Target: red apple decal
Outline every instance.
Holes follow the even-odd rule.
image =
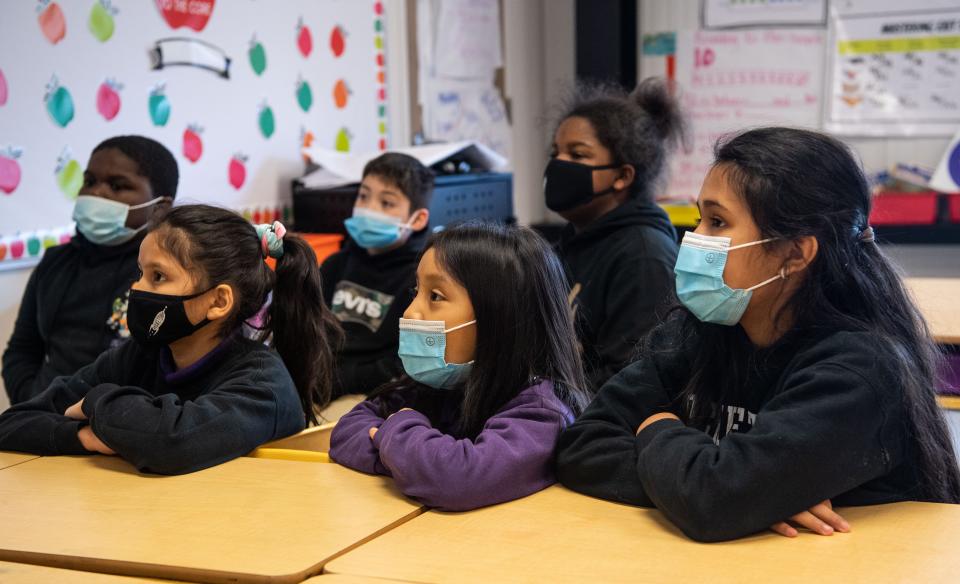
[[[156,0],[157,5],[163,17],[171,28],[175,29],[185,26],[199,32],[203,30],[209,21],[215,4],[215,0]]]
[[[184,157],[192,163],[196,163],[202,155],[203,149],[203,145],[201,137],[203,130],[198,124],[190,124],[183,134],[183,143],[182,148]]]
[[[19,259],[23,256],[25,249],[25,243],[21,240],[16,240],[10,243],[10,252],[13,259]]]
[[[8,147],[4,151],[0,151],[0,191],[8,195],[14,192],[20,183],[21,177],[21,169],[17,161],[23,152],[21,148]]]
[[[298,19],[297,30],[297,37],[296,41],[299,50],[304,57],[308,57],[312,51],[313,45],[311,31],[309,27],[303,23],[302,17]]]
[[[115,118],[119,111],[121,106],[121,101],[119,93],[123,86],[112,79],[108,79],[99,86],[96,98],[96,103],[97,111],[103,116],[105,120],[109,121]]]
[[[48,0],[41,0],[37,8],[38,12],[38,23],[44,35],[51,44],[56,44],[65,38],[66,31],[66,21],[62,10],[57,2]]]
[[[345,47],[345,40],[346,34],[342,28],[338,25],[332,29],[330,37],[330,47],[332,52],[335,57],[339,57],[344,53]]]
[[[229,182],[235,189],[239,190],[244,184],[246,177],[246,169],[245,165],[247,161],[247,156],[238,153],[231,158],[228,169],[228,176]]]

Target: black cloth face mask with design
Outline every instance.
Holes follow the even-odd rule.
[[[128,328],[133,338],[142,345],[151,346],[167,345],[175,341],[190,335],[211,322],[207,318],[196,324],[191,323],[186,313],[185,301],[201,296],[210,290],[191,295],[166,295],[131,289],[129,299],[127,317]]]

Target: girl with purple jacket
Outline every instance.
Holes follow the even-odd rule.
[[[573,421],[589,400],[566,296],[567,286],[560,262],[547,243],[530,229],[488,224],[470,223],[440,233],[426,246],[417,270],[415,298],[401,318],[399,354],[407,375],[381,388],[372,398],[360,403],[337,423],[331,438],[331,459],[362,472],[392,476],[403,493],[439,510],[461,511],[525,497],[554,483],[553,452],[558,434]]]

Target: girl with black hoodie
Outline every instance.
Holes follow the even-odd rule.
[[[960,503],[960,475],[949,434],[935,399],[937,351],[924,322],[867,223],[872,197],[863,173],[847,148],[835,139],[814,132],[782,128],[751,130],[719,145],[698,199],[702,220],[696,231],[685,235],[676,264],[676,290],[683,307],[648,337],[641,358],[608,382],[577,422],[561,435],[558,445],[558,478],[570,488],[602,498],[658,508],[687,535],[702,542],[732,539],[768,528],[792,538],[801,526],[824,536],[851,528],[831,506],[866,505],[908,500]]]
[[[668,154],[684,134],[684,124],[677,105],[662,80],[651,78],[644,81],[629,95],[617,87],[580,87],[564,107],[555,131],[551,154],[544,176],[545,205],[569,221],[557,249],[565,264],[571,284],[570,302],[578,320],[578,330],[589,384],[594,391],[629,362],[641,337],[659,321],[656,308],[672,300],[672,269],[677,254],[676,233],[664,211],[653,202],[668,162]]]
[[[287,234],[281,224],[253,226],[234,212],[202,204],[175,207],[142,241],[137,262],[141,275],[131,288],[127,318],[132,340],[106,352],[72,376],[57,377],[46,390],[0,414],[0,450],[14,450],[44,455],[117,454],[145,472],[180,474],[203,469],[245,454],[265,442],[294,434],[316,419],[315,412],[330,400],[334,348],[342,335],[338,323],[324,303],[315,253],[303,239]],[[256,340],[244,337],[241,325],[258,313],[272,291],[272,298],[265,323]],[[263,261],[267,256],[277,259],[275,273]]]

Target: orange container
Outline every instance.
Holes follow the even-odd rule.
[[[313,249],[317,257],[318,264],[322,264],[327,257],[340,250],[341,244],[344,238],[343,234],[325,234],[303,233],[296,233],[296,235],[305,240]],[[276,262],[274,258],[267,258],[266,262],[271,269],[275,269]]]

